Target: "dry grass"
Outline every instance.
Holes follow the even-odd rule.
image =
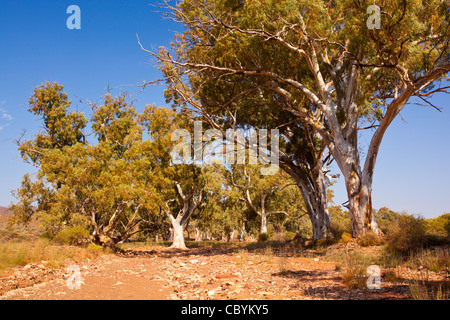
[[[400,279],[399,275],[398,277],[398,273],[395,269],[391,268],[386,268],[388,269],[384,269],[382,273],[382,276],[384,280],[389,282],[394,283],[398,282]]]
[[[410,281],[408,285],[410,292],[411,298],[414,300],[449,300],[449,293],[448,282],[446,286],[446,284],[432,285],[427,279],[423,278],[418,280]]]
[[[88,258],[95,258],[104,252],[103,248],[91,245],[85,248],[83,247],[69,246],[53,245],[48,239],[42,239],[35,240],[14,241],[6,242],[0,242],[0,270],[4,270],[16,266],[23,266],[30,264],[46,261],[47,265],[52,268],[57,268],[63,265],[68,261],[82,260]]]
[[[450,270],[450,252],[449,248],[436,248],[432,250],[426,250],[422,249],[410,255],[406,265],[412,268],[417,268],[422,266],[431,271],[436,272],[445,271]]]
[[[367,283],[367,269],[372,263],[372,257],[356,252],[349,252],[341,257],[340,261],[336,262],[336,269],[340,271],[344,284],[353,289],[361,289],[366,287]]]

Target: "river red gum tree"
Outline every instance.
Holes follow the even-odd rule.
[[[411,0],[397,1],[391,0],[381,3],[380,29],[367,29],[367,9],[372,2],[339,0],[326,2],[297,0],[281,1],[266,0],[244,1],[186,1],[174,6],[165,1],[170,17],[186,26],[187,31],[175,38],[176,59],[165,49],[154,55],[163,64],[182,68],[197,91],[201,91],[201,79],[211,78],[216,81],[247,82],[254,78],[262,79],[258,86],[259,91],[275,92],[289,102],[281,107],[290,112],[318,133],[340,169],[345,183],[354,236],[359,236],[370,230],[381,233],[372,211],[372,184],[375,166],[381,143],[390,125],[408,103],[411,97],[417,97],[429,105],[428,98],[436,92],[445,92],[445,88],[435,87],[450,69],[449,54],[449,5],[447,1],[435,0],[424,2]],[[366,121],[374,131],[364,158],[361,158],[358,132]],[[241,92],[244,97],[250,90]],[[262,46],[267,50],[257,52]]]

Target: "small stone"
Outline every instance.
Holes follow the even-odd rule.
[[[239,276],[232,274],[217,274],[215,277],[218,279],[223,279],[236,278]]]

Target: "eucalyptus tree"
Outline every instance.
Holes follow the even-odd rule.
[[[174,43],[174,55],[164,48],[154,55],[159,59],[169,81],[180,81],[190,84],[192,95],[187,97],[177,91],[176,98],[186,100],[209,95],[205,81],[226,88],[238,87],[240,93],[215,108],[216,112],[226,109],[250,94],[272,94],[286,102],[277,107],[289,112],[318,134],[341,171],[346,186],[353,233],[356,237],[370,230],[381,234],[372,210],[372,184],[375,166],[380,146],[389,126],[413,97],[433,106],[428,100],[433,94],[446,91],[440,82],[450,69],[449,54],[449,2],[440,0],[422,2],[413,0],[386,0],[381,2],[340,0],[329,1],[309,0],[245,0],[186,0],[172,6],[167,0],[164,6],[171,18],[185,25],[187,31],[176,36]],[[374,129],[364,158],[361,157],[358,133],[363,127]],[[257,103],[248,113],[261,114]]]
[[[142,130],[138,124],[137,114],[134,108],[128,104],[124,94],[114,98],[107,94],[102,105],[93,105],[91,121],[93,137],[89,143],[85,138],[84,128],[88,121],[81,112],[69,112],[70,103],[61,85],[47,83],[36,88],[30,100],[30,111],[42,116],[43,128],[32,140],[18,142],[23,159],[39,168],[34,180],[27,173],[16,195],[19,201],[11,207],[17,220],[26,222],[34,215],[38,215],[48,235],[53,236],[68,230],[86,230],[92,242],[103,245],[113,247],[119,242],[126,240],[136,232],[142,216],[148,211],[154,211],[159,201],[159,195],[153,187],[155,177],[152,172],[143,179],[139,179],[139,164],[143,161],[140,153],[142,138]]]
[[[280,171],[278,174],[270,175],[261,175],[259,166],[243,165],[234,165],[226,175],[229,185],[236,189],[237,193],[237,199],[244,202],[252,212],[259,217],[260,223],[260,233],[268,233],[268,220],[270,216],[279,215],[289,216],[293,211],[297,211],[297,204],[285,201],[288,195],[290,186],[294,186],[297,184],[285,173]],[[301,197],[297,188],[297,202]]]
[[[194,122],[191,114],[187,109],[177,110],[152,106],[147,106],[140,117],[140,121],[149,137],[142,151],[148,161],[148,169],[158,173],[159,181],[156,185],[163,200],[160,205],[160,211],[164,213],[170,221],[172,226],[172,248],[186,249],[184,238],[184,231],[190,218],[217,188],[217,183],[221,178],[215,177],[218,173],[213,166],[204,163],[198,164],[191,160],[181,163],[176,163],[176,156],[173,152],[177,144],[177,131],[189,136],[187,139],[190,143],[194,127]],[[192,146],[186,142],[184,149],[190,156]]]
[[[225,134],[226,129],[270,129],[275,128],[280,131],[280,165],[296,182],[304,200],[313,229],[313,239],[320,239],[331,235],[331,227],[326,198],[326,190],[328,182],[327,169],[330,163],[330,158],[327,154],[326,145],[314,127],[289,111],[293,103],[286,97],[288,92],[279,86],[275,88],[272,79],[265,77],[247,77],[243,79],[241,74],[223,72],[220,67],[216,68],[214,63],[227,65],[236,62],[243,68],[274,69],[292,76],[307,71],[306,67],[295,61],[288,65],[281,62],[283,56],[290,54],[283,48],[267,45],[265,41],[249,40],[237,35],[239,42],[223,38],[224,44],[217,40],[222,37],[222,30],[215,26],[199,25],[194,10],[195,4],[181,3],[177,8],[173,7],[173,18],[186,24],[188,31],[178,37],[175,44],[177,60],[173,59],[165,49],[154,55],[160,62],[168,87],[165,93],[168,101],[172,101],[175,106],[189,106],[199,112],[213,128],[220,129]],[[310,101],[294,92],[297,103],[308,106]],[[326,125],[324,117],[320,121]]]

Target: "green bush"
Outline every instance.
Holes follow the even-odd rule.
[[[406,254],[412,251],[416,251],[425,246],[427,241],[426,230],[426,224],[424,219],[420,217],[416,217],[412,215],[403,214],[399,218],[390,228],[389,232],[387,235],[387,249],[398,254]]]
[[[379,227],[382,231],[385,234],[389,232],[389,228],[398,220],[401,215],[401,214],[391,210],[390,209],[386,207],[382,207],[376,212],[375,217]]]
[[[79,226],[75,226],[71,227],[67,227],[62,230],[55,236],[54,240],[60,244],[81,245],[87,242],[90,233],[89,232],[86,228]]]
[[[352,230],[350,218],[348,212],[343,212],[341,206],[329,206],[329,210],[331,221],[332,237],[338,241],[342,238],[343,234],[347,233],[348,234],[352,234]]]
[[[448,213],[440,216],[436,218],[429,219],[425,222],[427,222],[427,231],[429,234],[444,237],[449,237],[450,235],[450,213]]]
[[[285,231],[284,235],[286,240],[286,241],[290,241],[293,240],[296,235],[296,233],[289,231]]]

